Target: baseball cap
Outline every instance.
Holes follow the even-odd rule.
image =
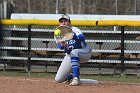
[[[68,15],[64,14],[60,16],[59,21],[62,19],[65,19],[70,20],[70,17]]]

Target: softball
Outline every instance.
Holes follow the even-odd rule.
[[[54,35],[56,36],[60,36],[62,32],[62,31],[58,29],[54,31]]]

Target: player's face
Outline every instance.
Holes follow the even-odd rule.
[[[62,26],[70,26],[71,24],[70,20],[64,19],[60,19],[59,21],[59,25]]]

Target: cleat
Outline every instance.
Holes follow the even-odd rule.
[[[77,86],[81,84],[81,83],[80,79],[77,78],[73,78],[72,82],[69,84],[72,86]]]

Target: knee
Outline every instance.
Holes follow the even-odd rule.
[[[61,78],[57,77],[55,77],[55,81],[59,83],[62,83],[63,81]]]
[[[72,50],[70,54],[71,57],[76,56],[74,57],[78,57],[78,52],[76,50]]]

